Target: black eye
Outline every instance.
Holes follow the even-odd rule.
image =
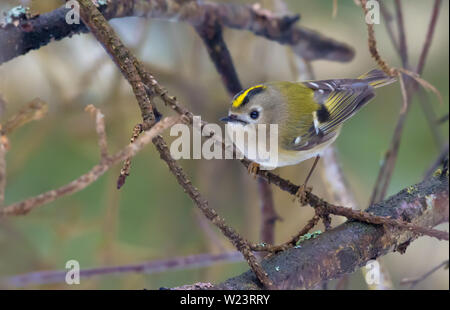
[[[252,119],[256,120],[259,116],[259,112],[255,110],[254,110],[249,113],[251,114],[249,114]]]

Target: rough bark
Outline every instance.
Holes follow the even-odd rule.
[[[300,247],[289,249],[264,261],[262,265],[275,285],[280,289],[291,289],[298,288],[303,289],[312,288],[326,280],[331,280],[352,272],[363,266],[369,261],[378,257],[394,251],[403,253],[411,242],[416,239],[417,235],[409,231],[380,225],[373,225],[356,221],[349,221],[312,239],[302,242]],[[449,204],[448,175],[428,179],[416,185],[407,188],[386,200],[369,207],[366,211],[381,216],[388,216],[428,227],[432,227],[448,221],[449,213]],[[216,289],[261,289],[253,273],[249,271],[215,286]]]

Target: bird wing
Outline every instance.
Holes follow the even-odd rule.
[[[343,122],[350,118],[353,115],[372,98],[374,97],[373,87],[363,80],[355,79],[347,79],[343,80],[328,80],[303,82],[302,84],[314,91],[314,101],[318,103],[316,107],[312,112],[302,117],[297,127],[300,135],[292,138],[288,148],[297,151],[308,150],[329,140],[335,136]],[[302,105],[302,102],[297,103]]]

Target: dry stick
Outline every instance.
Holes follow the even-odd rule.
[[[221,77],[230,97],[232,97],[243,89],[235,68],[233,61],[223,37],[222,30],[222,26],[218,23],[216,15],[207,15],[203,24],[195,27],[197,32],[203,41],[206,47],[211,60],[214,64]],[[258,189],[260,194],[262,223],[261,226],[261,241],[266,243],[273,244],[275,239],[275,222],[279,217],[275,210],[272,189],[265,179],[258,177]]]
[[[128,157],[133,157],[146,145],[151,142],[154,137],[158,135],[163,131],[180,121],[180,116],[175,117],[169,117],[165,118],[156,124],[148,131],[142,134],[136,141],[115,154],[108,157],[107,159],[95,166],[89,171],[68,184],[54,190],[49,191],[34,197],[10,205],[0,209],[0,218],[4,216],[10,216],[23,215],[40,206],[51,202],[61,197],[70,195],[83,189],[94,182],[114,165]]]
[[[148,91],[152,95],[156,93],[153,89],[158,84],[154,78],[144,69],[142,65],[123,44],[113,30],[104,17],[96,7],[90,0],[80,0],[80,15],[83,21],[119,67],[126,78],[132,86],[141,109],[141,113],[144,121],[143,126],[150,125],[155,122],[155,115],[153,107],[150,102]],[[252,252],[249,248],[247,241],[244,239],[231,228],[227,226],[224,220],[220,218],[214,210],[209,207],[207,202],[192,184],[182,169],[171,156],[169,150],[161,136],[156,136],[153,141],[162,158],[167,164],[179,183],[205,215],[209,219],[223,232],[244,256],[251,267],[264,286],[269,289],[274,289],[275,287],[268,277],[266,272],[261,268]],[[141,79],[150,79],[153,83],[146,89]]]
[[[128,273],[148,274],[159,273],[171,270],[183,270],[193,268],[202,268],[210,266],[214,264],[223,263],[230,263],[242,261],[242,256],[240,252],[236,251],[231,251],[218,254],[199,254],[181,257],[176,257],[168,259],[150,261],[135,264],[101,267],[80,270],[80,278],[84,279],[96,276],[101,276]],[[16,287],[25,287],[33,285],[39,285],[55,283],[64,283],[66,278],[67,270],[50,270],[46,271],[39,271],[0,279],[0,287],[4,286],[7,288]]]
[[[170,21],[185,22],[195,26],[201,24],[204,20],[205,15],[212,14],[218,17],[221,25],[240,30],[248,30],[254,34],[280,43],[291,45],[297,54],[310,60],[323,59],[338,61],[350,61],[354,56],[354,50],[346,44],[335,41],[316,32],[301,26],[292,26],[299,19],[298,15],[291,16],[274,14],[257,6],[247,6],[235,4],[203,1],[155,0],[109,0],[107,5],[102,5],[100,9],[107,19],[130,16],[156,18]],[[39,15],[32,19],[20,20],[18,26],[8,25],[0,28],[0,64],[26,53],[33,49],[37,49],[53,41],[69,37],[75,34],[89,31],[82,23],[69,25],[65,19],[69,9],[62,7],[53,11]]]
[[[4,125],[0,129],[0,134],[5,136],[11,134],[13,131],[31,121],[40,119],[46,115],[48,111],[48,107],[47,103],[38,98],[36,98],[22,108],[14,115],[6,121]]]

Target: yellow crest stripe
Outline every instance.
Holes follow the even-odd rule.
[[[237,107],[241,106],[244,101],[245,98],[251,90],[259,88],[265,89],[267,87],[263,85],[257,85],[247,89],[238,95],[233,101],[232,106],[235,108],[239,108]]]

